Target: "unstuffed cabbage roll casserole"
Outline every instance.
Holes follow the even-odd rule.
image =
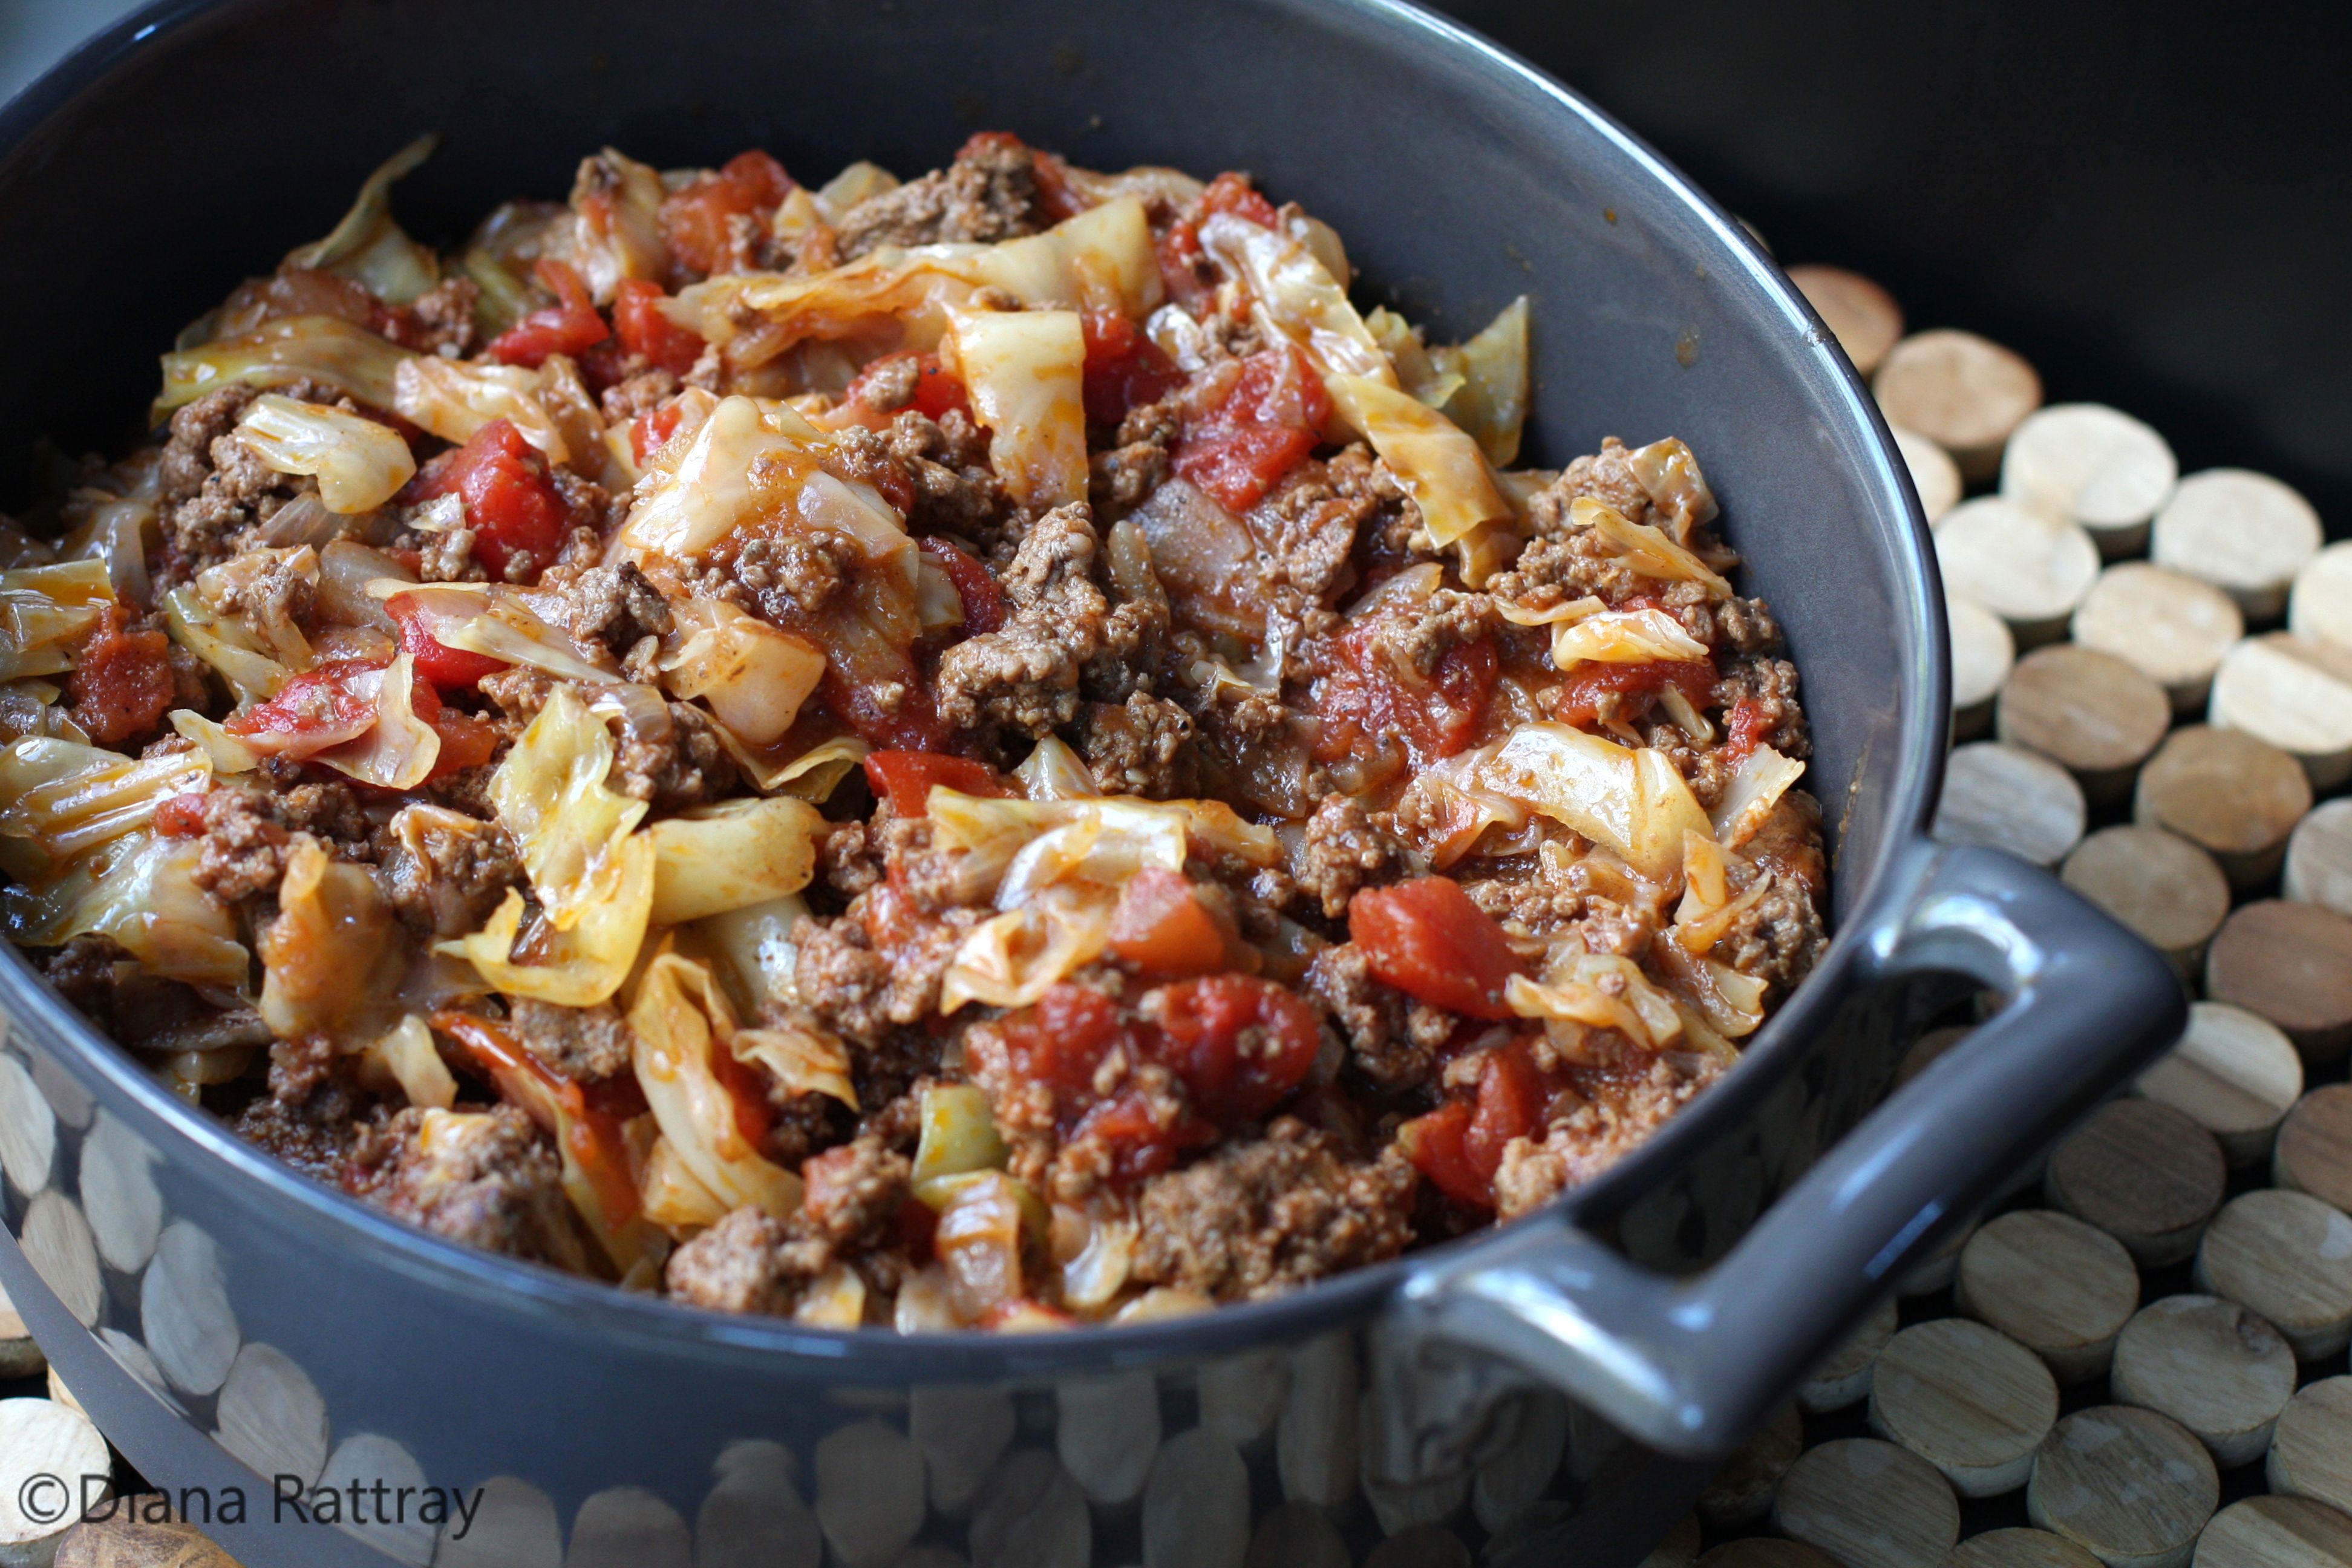
[[[429,140],[379,168],[341,224],[192,324],[166,355],[148,443],[118,461],[53,459],[50,493],[0,526],[0,913],[56,987],[173,1091],[297,1170],[444,1237],[715,1310],[910,1331],[1134,1322],[1269,1295],[1525,1213],[1610,1166],[1725,1070],[1822,950],[1826,879],[1796,674],[1766,605],[1738,593],[1696,455],[1662,430],[1540,470],[1517,466],[1529,386],[1527,300],[1455,345],[1356,301],[1340,236],[1237,174],[1097,173],[992,132],[914,181],[861,163],[812,187],[756,150],[713,169],[659,171],[608,149],[582,163],[568,202],[511,202],[446,252],[410,237],[389,202]]]

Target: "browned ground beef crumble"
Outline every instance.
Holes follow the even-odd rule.
[[[48,618],[0,688],[0,913],[64,995],[183,1092],[293,1166],[445,1237],[715,1308],[843,1326],[1035,1328],[1162,1314],[1281,1291],[1533,1208],[1609,1166],[1716,1078],[1822,952],[1826,876],[1797,672],[1766,605],[1737,594],[1697,459],[1672,438],[1512,471],[1527,385],[1523,305],[1463,348],[1434,347],[1387,310],[1356,316],[1336,236],[1233,174],[1097,174],[994,133],[906,184],[866,164],[804,189],[763,153],[664,175],[608,151],[584,163],[570,204],[516,203],[448,258],[407,242],[398,268],[312,248],[237,289],[170,355],[156,440],[0,534],[0,588]],[[136,868],[148,902],[121,909],[86,889]],[[1271,267],[1328,292],[1259,294]]]

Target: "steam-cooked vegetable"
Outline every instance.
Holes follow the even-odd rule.
[[[1580,662],[1636,663],[1656,660],[1703,660],[1710,657],[1707,647],[1688,634],[1672,614],[1654,607],[1629,611],[1606,611],[1553,624],[1551,655],[1554,667],[1565,673]]]
[[[934,1084],[921,1091],[919,1142],[912,1169],[912,1180],[919,1194],[934,1180],[981,1170],[1003,1168],[1011,1152],[996,1126],[984,1091],[972,1085]]]
[[[504,419],[551,463],[571,462],[573,452],[545,403],[543,371],[478,362],[460,362],[431,356],[407,356],[395,368],[388,406],[428,432],[451,442],[465,442],[494,421]]]
[[[89,559],[23,567],[0,574],[0,681],[61,672],[71,668],[70,643],[98,623],[105,608],[117,601],[116,589],[106,560]]]
[[[85,514],[61,542],[60,559],[69,562],[93,558],[105,563],[118,600],[129,605],[147,606],[152,601],[152,578],[148,564],[151,542],[158,536],[156,507],[152,499],[118,497],[105,491],[85,490],[76,492],[72,503],[88,508]]]
[[[425,1018],[406,1013],[394,1026],[364,1047],[362,1053],[363,1075],[380,1081],[386,1080],[413,1106],[446,1110],[456,1102],[457,1083],[435,1045]]]
[[[842,1039],[795,1016],[765,1026],[739,1028],[730,1046],[737,1059],[760,1065],[773,1078],[779,1089],[787,1094],[824,1094],[855,1111],[862,1109],[852,1079],[849,1052]]]
[[[1071,310],[958,311],[951,314],[950,339],[979,419],[995,437],[992,456],[1008,492],[1018,501],[1042,509],[1086,498],[1088,474],[1081,380],[1087,353],[1078,315]]]
[[[1336,377],[1369,380],[1391,391],[1397,390],[1397,375],[1382,348],[1347,298],[1344,284],[1334,277],[1309,247],[1292,236],[1230,214],[1218,213],[1201,226],[1201,246],[1242,280],[1262,327],[1298,346],[1326,380]]]
[[[1486,523],[1510,519],[1510,509],[1495,487],[1476,444],[1443,416],[1381,381],[1339,373],[1326,378],[1335,409],[1363,435],[1413,496],[1432,539],[1440,545],[1453,545]]]
[[[562,678],[592,684],[613,682],[620,678],[603,649],[589,649],[548,622],[540,611],[560,615],[560,609],[542,596],[500,584],[463,583],[416,584],[398,579],[379,579],[368,584],[368,595],[381,600],[394,618],[430,643],[504,664],[520,665]]]
[[[552,229],[544,242],[547,253],[568,262],[586,283],[597,303],[610,303],[623,279],[659,279],[668,262],[658,217],[666,189],[658,173],[608,148],[581,163],[571,196],[571,217]]]
[[[720,600],[695,599],[678,606],[673,613],[677,627],[676,647],[663,656],[664,684],[680,700],[703,700],[721,724],[751,749],[768,746],[788,731],[825,672],[824,655],[803,638],[781,630]]]
[[[656,853],[655,892],[650,920],[656,925],[672,925],[761,904],[805,887],[814,870],[817,842],[828,826],[814,808],[798,799],[734,800],[700,807],[654,824],[647,831]]]
[[[1619,1030],[1636,1043],[1653,1050],[1668,1048],[1680,1036],[1684,1023],[1670,996],[1653,983],[1633,962],[1620,955],[1577,952],[1563,955],[1540,982],[1516,975],[1509,982],[1506,999],[1517,1016]]]
[[[1633,523],[1599,500],[1587,496],[1577,498],[1570,509],[1570,522],[1580,528],[1591,528],[1624,565],[1643,575],[1664,581],[1689,581],[1700,584],[1714,599],[1729,595],[1729,584],[1687,550],[1651,525]]]
[[[318,840],[306,835],[293,841],[278,895],[280,914],[258,935],[257,951],[265,969],[259,1013],[277,1037],[292,1039],[320,1036],[353,1043],[378,1038],[394,1014],[391,997],[405,965],[402,931],[368,867],[331,859]]]
[[[237,640],[253,646],[292,672],[308,669],[314,661],[312,644],[293,612],[293,584],[314,591],[320,579],[320,557],[313,549],[307,544],[291,547],[250,549],[198,574],[194,588],[206,607],[234,626]]]
[[[270,320],[252,330],[163,355],[163,386],[151,411],[151,419],[160,424],[173,410],[222,386],[237,384],[267,387],[310,380],[324,383],[370,406],[391,409],[397,405],[396,380],[401,367],[418,358],[375,333],[335,316],[300,315]]]
[[[823,456],[825,437],[797,413],[781,403],[732,395],[720,401],[674,459],[667,451],[655,460],[647,483],[622,533],[622,542],[640,553],[689,560],[701,554],[751,515],[793,514],[793,504]]]
[[[1511,795],[1617,853],[1643,876],[1664,884],[1680,872],[1685,831],[1712,832],[1712,826],[1671,761],[1652,748],[1627,748],[1562,723],[1535,722],[1517,726],[1480,772],[1488,787]]]
[[[391,184],[421,165],[434,152],[438,138],[428,133],[407,144],[369,175],[352,206],[326,237],[288,254],[285,268],[321,270],[356,280],[386,305],[406,305],[437,283],[440,271],[435,252],[409,238],[389,214]]]
[[[635,1037],[635,1074],[678,1170],[678,1185],[716,1198],[719,1215],[746,1204],[756,1205],[781,1220],[801,1204],[801,1178],[765,1159],[743,1124],[747,1112],[756,1115],[723,1080],[718,1057],[728,1051],[736,1027],[731,1009],[706,967],[667,950],[654,956],[639,983],[627,1019]],[[708,1209],[697,1209],[687,1224],[709,1224]],[[674,1222],[648,1207],[650,1216],[666,1225]]]
[[[1480,332],[1458,346],[1433,348],[1428,354],[1435,374],[1456,384],[1449,395],[1432,403],[1475,440],[1490,463],[1504,468],[1517,459],[1528,395],[1528,300],[1521,295],[1500,311]]]
[[[1689,528],[1712,522],[1719,513],[1717,502],[1690,448],[1678,438],[1668,437],[1630,452],[1627,460],[1637,479],[1656,508],[1673,520],[1673,536],[1677,543],[1687,544]]]
[[[1780,753],[1768,745],[1758,745],[1737,763],[1714,814],[1714,835],[1729,848],[1744,844],[1761,826],[1785,792],[1801,776],[1805,764]]]
[[[791,1003],[798,999],[795,973],[797,948],[793,936],[796,921],[810,912],[804,900],[797,894],[787,894],[753,905],[713,915],[695,923],[694,929],[719,965],[719,973],[730,983],[730,993],[748,1013],[772,1003]]]
[[[345,514],[370,510],[390,500],[415,473],[416,465],[404,439],[388,426],[341,410],[267,393],[248,405],[236,434],[268,467],[278,472],[318,476],[320,499],[330,510]]]

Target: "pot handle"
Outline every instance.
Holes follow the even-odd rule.
[[[1404,1475],[1444,1465],[1511,1373],[1496,1359],[1561,1389],[1631,1436],[1665,1453],[1700,1458],[1735,1447],[1889,1287],[1901,1266],[2130,1074],[2178,1038],[2186,1019],[2182,986],[2158,954],[2042,870],[1990,849],[1920,845],[1909,867],[1915,889],[1899,916],[1870,935],[1858,977],[1872,984],[1927,972],[1958,973],[2006,995],[2001,1010],[1881,1105],[1810,1169],[1709,1271],[1684,1279],[1654,1273],[1573,1226],[1532,1219],[1408,1280],[1381,1323],[1388,1410],[1381,1468]]]

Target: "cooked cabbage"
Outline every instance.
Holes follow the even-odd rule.
[[[433,435],[461,445],[491,421],[503,417],[551,464],[564,464],[572,458],[572,448],[542,397],[546,384],[540,371],[481,361],[458,361],[415,355],[403,359],[394,372],[388,407]]]
[[[161,801],[177,795],[203,791],[211,769],[202,753],[176,750],[136,759],[108,749],[56,738],[26,737],[0,749],[0,868],[21,879],[35,879],[95,847],[150,825]]]
[[[1562,723],[1535,722],[1517,726],[1479,772],[1486,787],[1513,796],[1616,853],[1645,878],[1663,886],[1681,871],[1685,831],[1711,832],[1711,824],[1670,760],[1651,747],[1627,748]]]
[[[781,762],[767,752],[754,754],[743,750],[722,726],[720,736],[760,789],[820,804],[827,800],[844,779],[857,771],[872,747],[855,736],[837,736]]]
[[[541,305],[546,298],[530,282],[534,264],[557,223],[570,224],[568,209],[545,202],[509,202],[493,210],[477,228],[459,261],[459,267],[481,289],[474,312],[478,336],[486,341],[503,333]]]
[[[382,581],[414,582],[414,575],[404,563],[383,552],[348,539],[333,539],[320,550],[315,606],[320,620],[331,626],[373,628],[393,634],[396,625],[377,596],[367,591],[372,584]]]
[[[87,743],[89,736],[58,702],[63,689],[51,681],[36,679],[0,682],[0,745],[24,738],[48,737]]]
[[[160,425],[173,410],[222,386],[236,384],[262,386],[282,385],[306,379],[322,382],[373,407],[394,409],[399,368],[419,358],[375,333],[335,316],[304,315],[269,320],[253,330],[163,355],[163,388],[151,409],[151,421]]]
[[[1163,284],[1143,204],[1131,195],[1115,196],[1039,234],[972,249],[967,259],[945,264],[974,285],[1002,289],[1029,309],[1114,309],[1131,319],[1141,320],[1161,302]]]
[[[404,650],[382,672],[372,672],[347,682],[352,694],[373,701],[375,721],[358,738],[318,752],[310,758],[373,787],[401,791],[417,788],[429,776],[440,754],[441,742],[437,731],[416,717],[413,705],[415,681],[411,657]]]
[[[654,458],[638,500],[620,535],[620,543],[639,552],[690,561],[730,534],[740,521],[758,515],[789,514],[798,491],[816,469],[826,444],[824,435],[784,404],[742,396],[721,398],[682,451],[667,447]]]
[[[119,497],[99,489],[76,490],[70,502],[88,509],[59,543],[58,557],[68,562],[93,558],[104,562],[119,601],[142,607],[151,604],[152,584],[147,564],[150,540],[160,540],[154,500]]]
[[[1507,835],[1517,835],[1529,821],[1528,802],[1490,786],[1485,771],[1503,743],[1498,741],[1434,763],[1412,777],[1398,805],[1397,819],[1413,824],[1418,846],[1433,868],[1443,871],[1467,856],[1494,827]]]
[[[860,160],[848,164],[833,178],[810,194],[818,215],[826,223],[835,225],[853,207],[865,200],[899,188],[901,183],[892,173],[871,162]]]
[[[764,1026],[740,1028],[734,1036],[731,1047],[738,1059],[760,1064],[775,1079],[780,1088],[792,1094],[823,1093],[856,1112],[861,1109],[852,1079],[848,1047],[841,1039],[799,1016]]]
[[[1714,813],[1714,835],[1726,847],[1736,847],[1747,842],[1761,827],[1783,795],[1803,773],[1806,764],[1780,753],[1769,745],[1758,745],[1738,763]]]
[[[278,893],[279,915],[258,934],[257,947],[265,970],[259,1012],[276,1037],[291,1040],[318,1035],[354,1045],[381,1037],[393,1019],[392,996],[406,967],[404,934],[368,867],[331,859],[316,838],[301,834],[294,838]]]
[[[406,305],[436,285],[439,277],[438,259],[432,250],[410,238],[389,215],[391,184],[422,164],[433,153],[438,139],[429,132],[412,142],[374,170],[363,184],[354,204],[326,237],[288,254],[284,268],[324,270],[362,283],[377,298],[393,306]]]
[[[1630,452],[1627,461],[1636,479],[1655,507],[1674,519],[1675,542],[1686,544],[1690,527],[1713,521],[1718,514],[1718,507],[1690,448],[1678,438],[1667,437]]]
[[[583,646],[541,616],[541,607],[560,617],[562,612],[553,597],[495,583],[415,584],[398,578],[380,578],[366,584],[369,596],[383,601],[401,600],[401,613],[416,616],[431,638],[449,647],[478,653],[562,678],[593,685],[619,681],[619,673],[602,647]]]
[[[1691,637],[1671,613],[1657,607],[1628,611],[1603,611],[1570,620],[1563,618],[1553,625],[1551,656],[1555,668],[1565,673],[1584,661],[1624,663],[1702,660],[1710,657],[1708,647]]]
[[[1513,513],[1495,485],[1478,445],[1444,416],[1401,391],[1367,377],[1332,374],[1325,378],[1335,409],[1367,439],[1416,501],[1432,541],[1440,546],[1462,544],[1464,578],[1476,585],[1501,564],[1502,541],[1481,534],[1488,524],[1509,525]]]
[[[723,1213],[753,1203],[779,1220],[788,1217],[800,1205],[801,1178],[769,1161],[743,1136],[733,1096],[719,1076],[713,1053],[729,1049],[736,1026],[731,1009],[707,967],[666,950],[654,956],[638,983],[627,1020],[634,1034],[635,1073],[666,1142],[678,1162],[700,1187],[721,1201]]]
[[[116,585],[105,559],[86,559],[18,568],[0,574],[0,681],[62,672],[73,667],[68,645],[98,622],[107,606],[117,602]]]
[[[1003,1008],[1024,1007],[1038,1001],[1052,985],[1101,954],[1108,942],[1116,894],[1098,886],[1045,887],[1016,909],[993,916],[973,928],[959,945],[943,975],[939,1012],[950,1016],[970,1001]]]
[[[1449,395],[1431,402],[1475,440],[1489,461],[1497,468],[1508,467],[1517,455],[1529,392],[1529,300],[1523,294],[1503,309],[1479,333],[1457,346],[1431,349],[1428,354],[1434,374],[1454,384]]]
[[[293,673],[258,646],[258,640],[234,617],[218,617],[205,605],[191,584],[166,592],[162,602],[171,639],[222,675],[241,705],[261,701],[277,694]]]
[[[788,894],[757,904],[705,918],[692,928],[705,948],[720,962],[722,977],[731,980],[730,992],[746,1012],[755,1012],[767,1004],[789,1004],[798,1000],[795,974],[797,950],[792,935],[797,921],[811,912],[799,894]]]
[[[1764,980],[1739,972],[1716,959],[1695,953],[1677,942],[1661,942],[1654,947],[1654,961],[1675,986],[1685,1022],[1694,1009],[1704,1022],[1706,1033],[1727,1041],[1742,1038],[1757,1030],[1765,1018],[1764,1000],[1768,988]]]
[[[827,1266],[805,1289],[792,1311],[793,1321],[808,1326],[843,1330],[858,1328],[864,1321],[868,1291],[862,1276],[849,1264],[837,1261]]]
[[[205,605],[221,618],[221,634],[266,654],[290,672],[309,669],[314,662],[313,647],[292,611],[288,594],[276,590],[277,584],[291,577],[315,588],[321,577],[318,553],[307,544],[288,548],[250,548],[199,574],[194,584]]]
[[[1690,581],[1701,584],[1714,599],[1728,597],[1731,585],[1697,557],[1654,526],[1634,523],[1602,502],[1591,497],[1579,497],[1570,507],[1570,521],[1575,526],[1593,529],[1623,565],[1643,575],[1667,581]]]
[[[919,1140],[910,1178],[918,1187],[938,1178],[986,1169],[1002,1169],[1010,1158],[1010,1148],[997,1129],[985,1091],[971,1084],[927,1083],[921,1091]]]
[[[1434,364],[1419,331],[1402,316],[1378,306],[1363,319],[1367,329],[1388,356],[1401,388],[1430,407],[1442,409],[1464,383],[1459,373],[1441,373]]]
[[[751,907],[803,889],[814,872],[817,844],[830,826],[811,805],[794,798],[730,800],[696,807],[656,823],[646,831],[656,854],[652,923],[667,926]]]
[[[1087,499],[1088,473],[1082,388],[1086,342],[1075,310],[952,311],[950,340],[979,422],[992,432],[991,460],[1013,500],[1040,510]]]
[[[90,932],[112,938],[154,974],[194,985],[237,991],[247,984],[251,958],[237,938],[234,915],[197,886],[194,877],[204,857],[201,841],[165,838],[142,829],[110,839],[62,866],[38,883],[20,878],[0,888],[0,913],[10,939],[25,946],[57,946]]]
[[[994,899],[1000,909],[1009,909],[1051,882],[1070,878],[1115,887],[1145,866],[1181,869],[1191,838],[1262,867],[1279,863],[1282,846],[1272,829],[1245,822],[1225,804],[1213,800],[1157,802],[1125,796],[1034,801],[976,796],[935,784],[927,801],[934,848],[954,857],[961,893],[971,899]]]
[[[1630,958],[1573,951],[1557,956],[1540,983],[1523,975],[1512,976],[1506,989],[1506,1003],[1517,1016],[1619,1030],[1639,1045],[1654,1050],[1670,1047],[1682,1033],[1682,1019],[1672,1000]]]
[[[667,269],[667,252],[660,226],[659,209],[666,193],[659,173],[609,148],[581,162],[570,198],[571,216],[552,226],[543,242],[547,253],[573,266],[599,305],[611,303],[618,283],[626,279],[659,279]]]
[[[1344,280],[1335,278],[1308,247],[1290,235],[1221,212],[1201,226],[1201,247],[1243,283],[1260,325],[1271,336],[1295,343],[1327,379],[1367,380],[1412,402],[1398,387],[1396,373],[1380,342],[1348,300]],[[1358,429],[1370,433],[1360,418],[1349,414]]]
[[[1036,743],[1028,757],[1013,771],[1026,798],[1033,801],[1078,799],[1100,796],[1101,792],[1087,764],[1066,742],[1050,734]]]
[[[664,653],[660,666],[667,689],[680,700],[703,699],[719,722],[751,749],[766,747],[780,739],[790,728],[825,672],[824,654],[804,639],[779,629],[724,601],[695,597],[673,606],[676,647]]]

